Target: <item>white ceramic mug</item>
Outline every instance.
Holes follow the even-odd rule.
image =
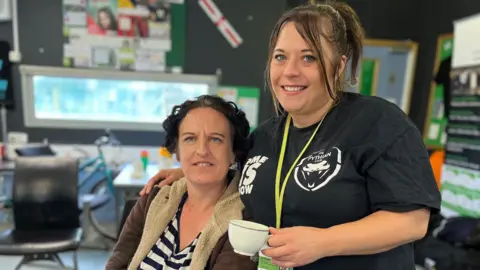
[[[242,255],[249,256],[253,256],[261,250],[265,245],[269,235],[269,227],[258,223],[242,220],[231,220],[229,223],[229,228],[228,232],[229,240],[235,252]]]

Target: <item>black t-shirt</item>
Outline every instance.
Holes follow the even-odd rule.
[[[358,220],[369,215],[378,210],[402,212],[428,207],[438,213],[440,206],[440,196],[429,161],[429,157],[421,136],[418,130],[403,112],[395,105],[377,97],[366,97],[352,93],[345,93],[338,104],[330,111],[309,147],[293,171],[286,187],[283,206],[281,227],[308,226],[323,228]],[[283,136],[285,115],[272,118],[256,129],[252,135],[252,146],[239,185],[239,190],[247,212],[255,221],[270,226],[275,227],[275,174]],[[386,252],[364,256],[344,256],[325,258],[306,266],[294,269],[329,269],[410,270],[414,269],[413,247],[410,243]],[[290,129],[281,182],[318,124],[303,128],[295,128],[292,123]]]

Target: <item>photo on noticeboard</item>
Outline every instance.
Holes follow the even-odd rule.
[[[118,28],[117,15],[117,9],[116,0],[91,0],[87,2],[87,29],[89,34],[98,35],[116,36]]]
[[[475,67],[463,68],[453,69],[451,72],[451,86],[452,96],[471,96],[480,95],[480,65]]]

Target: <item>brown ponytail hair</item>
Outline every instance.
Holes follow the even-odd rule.
[[[364,31],[357,14],[350,6],[345,3],[330,1],[325,1],[309,0],[308,4],[294,8],[286,12],[277,22],[270,37],[269,54],[265,77],[266,77],[266,83],[271,92],[275,108],[277,112],[281,111],[281,107],[276,98],[271,84],[270,73],[270,64],[272,60],[275,47],[281,30],[284,25],[289,22],[294,22],[299,33],[311,48],[318,60],[318,64],[321,75],[325,79],[326,87],[330,97],[337,103],[340,97],[339,93],[345,88],[345,70],[340,74],[338,74],[342,55],[346,56],[351,65],[350,76],[349,80],[352,85],[356,83],[356,74],[363,48]],[[323,49],[321,37],[330,42],[333,46],[336,53],[333,63],[333,68],[335,81],[332,84],[329,80],[326,71],[326,62],[323,56]],[[326,18],[329,24],[326,24]]]

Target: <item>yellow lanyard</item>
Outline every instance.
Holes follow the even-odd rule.
[[[292,116],[288,115],[286,120],[283,138],[281,149],[278,162],[276,175],[275,190],[275,196],[276,218],[276,228],[280,229],[283,201],[286,185],[294,168],[308,147],[315,136],[325,117],[325,115],[318,125],[308,141],[305,145],[301,152],[291,166],[283,182],[283,184],[280,191],[280,182],[281,174],[285,153],[290,124]]]

